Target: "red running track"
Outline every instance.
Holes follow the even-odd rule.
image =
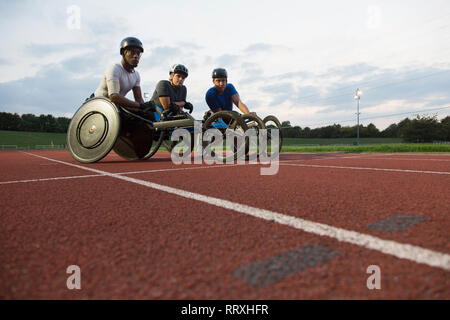
[[[261,165],[173,165],[168,153],[159,152],[156,158],[140,162],[123,161],[113,153],[99,163],[86,165],[78,163],[65,151],[35,151],[27,152],[6,151],[0,153],[1,174],[0,241],[0,298],[5,299],[396,299],[450,299],[449,193],[450,179],[450,154],[282,154],[278,174],[260,175]],[[383,228],[373,228],[374,224],[399,215],[414,216],[416,223],[399,230],[388,230],[399,226],[391,221]],[[68,265],[78,265],[81,269],[81,290],[69,290],[66,285]],[[378,265],[381,273],[381,289],[368,290],[367,284],[369,265]]]

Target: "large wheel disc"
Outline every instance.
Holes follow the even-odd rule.
[[[118,155],[127,160],[139,160],[146,159],[150,151],[153,141],[152,131],[144,121],[137,119],[130,119],[128,115],[122,115],[122,124],[119,136],[115,144],[113,149]]]
[[[82,105],[73,116],[68,129],[67,137],[67,141],[69,149],[73,158],[82,163],[92,163],[100,160],[110,152],[114,145],[118,136],[120,128],[120,116],[117,108],[112,102],[105,98],[95,98],[89,100]]]

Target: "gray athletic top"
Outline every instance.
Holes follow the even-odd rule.
[[[158,106],[162,106],[161,102],[159,98],[162,97],[169,97],[171,102],[186,102],[187,91],[186,87],[183,85],[179,87],[172,86],[169,80],[162,80],[159,81],[153,94],[151,100],[153,102]]]

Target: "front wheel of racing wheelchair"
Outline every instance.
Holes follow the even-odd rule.
[[[212,129],[221,136],[223,142],[216,141],[215,137],[207,138],[208,142],[203,140],[203,156],[206,157],[212,156],[217,162],[228,162],[237,160],[239,156],[245,157],[248,153],[249,149],[248,140],[244,132],[248,130],[248,126],[242,117],[238,114],[231,111],[219,111],[207,117],[203,124],[203,131],[204,135],[208,130]],[[227,141],[231,136],[233,140],[233,150],[228,150]],[[211,144],[207,145],[209,141]]]
[[[247,151],[247,159],[251,159],[251,155],[259,157],[261,151],[260,148],[259,134],[259,130],[266,129],[267,131],[266,152],[270,152],[272,145],[272,130],[277,130],[279,139],[278,142],[278,153],[280,153],[282,148],[283,140],[282,132],[281,128],[281,124],[277,117],[273,115],[266,116],[263,120],[255,113],[241,114],[236,111],[229,111],[241,117],[244,121],[249,129],[255,129],[255,133],[258,138],[252,141],[250,138],[249,145]]]
[[[265,124],[266,129],[269,129],[278,128],[279,136],[279,152],[281,152],[283,141],[282,131],[282,127],[280,122],[277,117],[276,117],[272,115],[268,115],[270,116],[266,116],[263,120],[264,126]],[[270,130],[268,130],[268,144],[269,146],[271,144],[270,139],[271,141],[271,137]]]
[[[100,97],[96,97],[87,100],[75,113],[70,123],[67,134],[67,143],[72,156],[78,161],[84,163],[91,163],[99,161],[103,158],[113,149],[118,155],[127,160],[133,160],[144,159],[151,148],[153,141],[153,132],[146,123],[145,119],[132,114],[117,106],[107,98]]]

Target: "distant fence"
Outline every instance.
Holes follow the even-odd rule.
[[[49,149],[66,149],[66,145],[35,145],[35,149],[42,149],[40,150],[44,149],[48,150]]]
[[[0,145],[0,150],[17,150],[18,148],[18,146],[16,145]]]
[[[0,145],[0,151],[3,150],[60,150],[67,149],[67,145],[42,145],[28,146],[8,145]]]

